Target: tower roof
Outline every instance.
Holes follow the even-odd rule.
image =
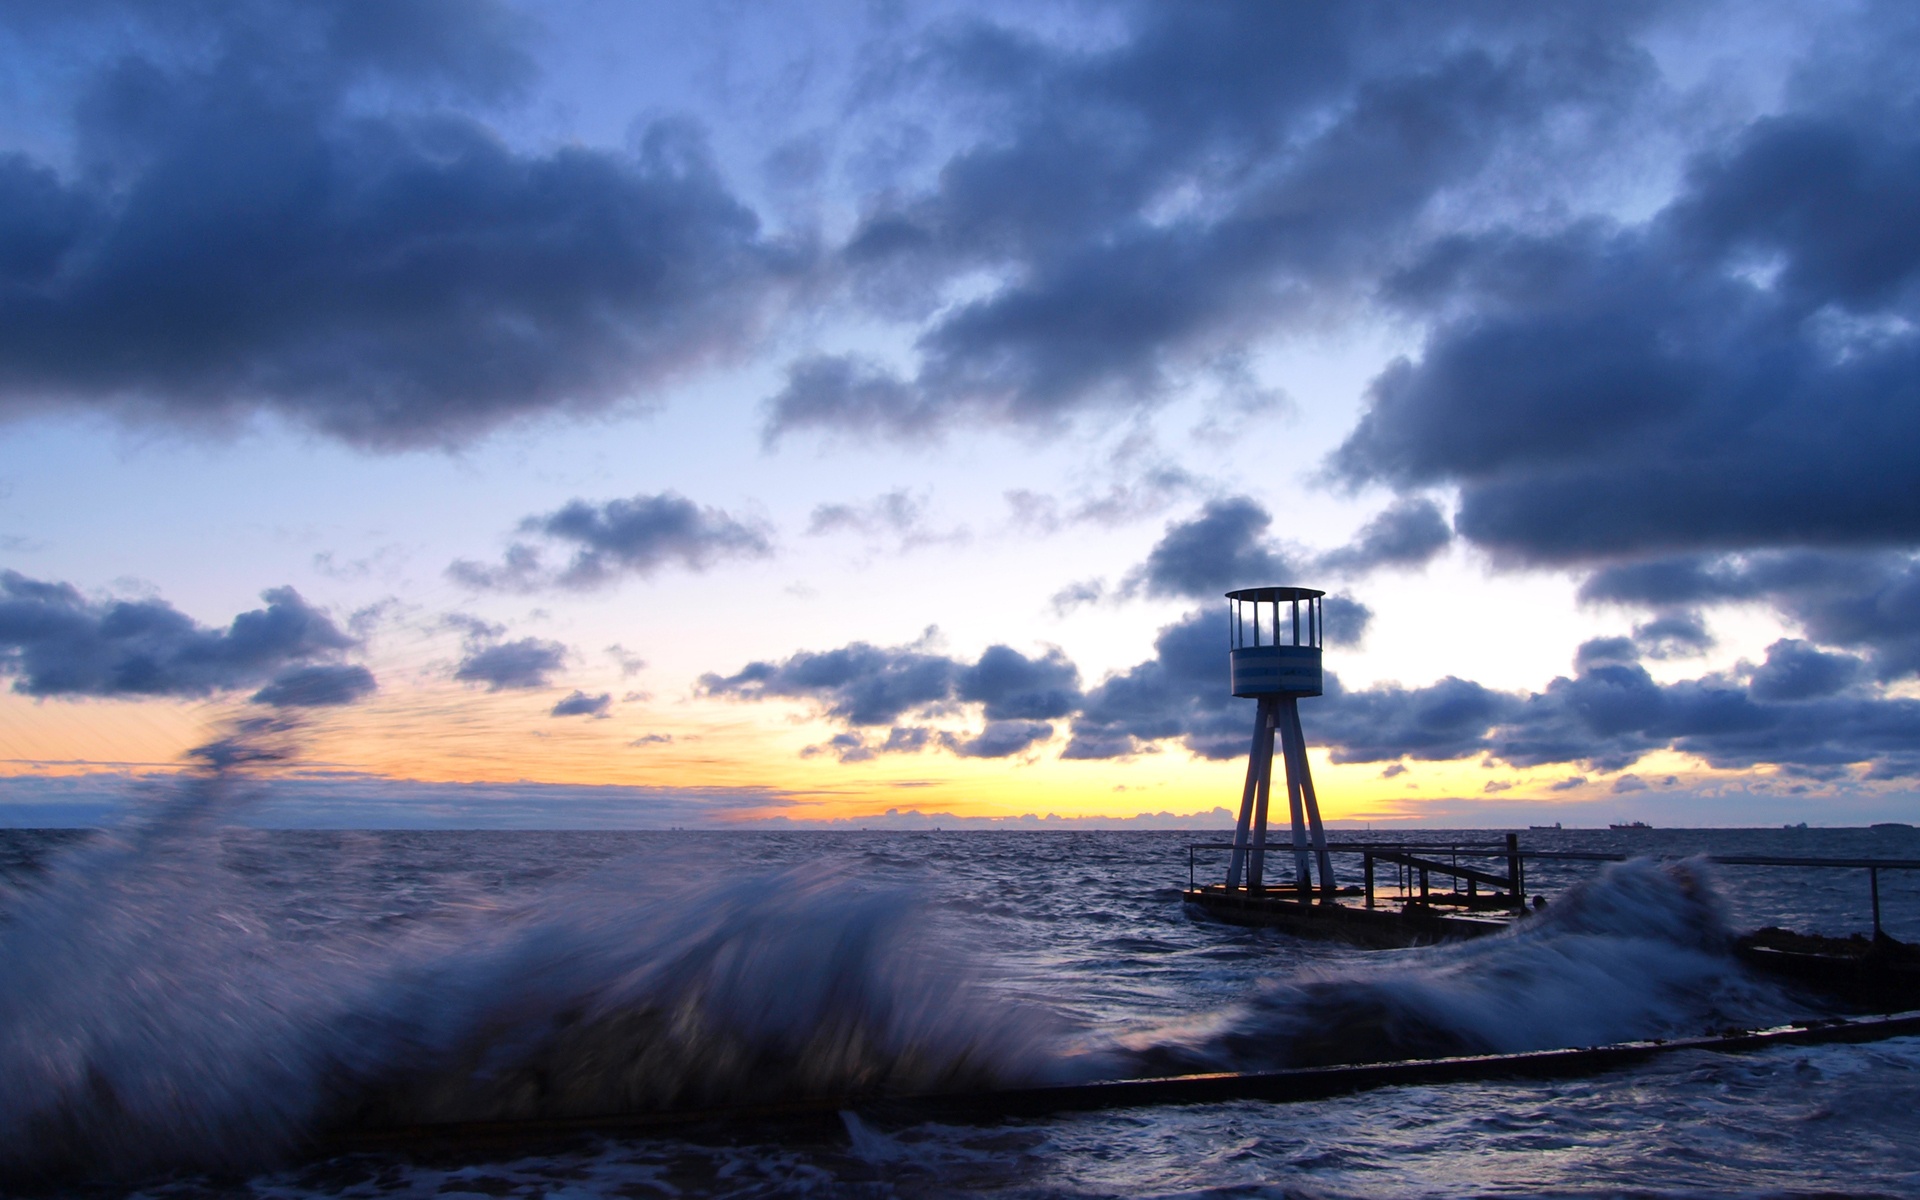
[[[1285,602],[1317,598],[1326,595],[1324,591],[1307,588],[1284,586],[1269,586],[1233,590],[1225,593],[1226,598],[1239,601],[1266,602]]]

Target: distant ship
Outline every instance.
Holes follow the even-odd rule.
[[[1653,827],[1645,822],[1637,820],[1622,824],[1617,823],[1609,825],[1609,829],[1618,831],[1621,830],[1647,830]]]
[[[1561,823],[1557,822],[1551,825],[1529,825],[1530,830],[1541,831],[1551,831],[1560,830],[1562,827]]]

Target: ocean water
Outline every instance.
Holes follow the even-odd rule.
[[[1522,834],[1524,846],[1644,855],[1624,864],[1534,864],[1529,886],[1554,900],[1515,933],[1467,944],[1375,953],[1211,922],[1182,908],[1189,843],[1218,833],[318,833],[239,829],[246,793],[214,778],[151,797],[133,820],[102,835],[0,830],[0,1177],[13,1191],[108,1196],[1538,1196],[1920,1196],[1920,1038],[1731,1055],[1692,1052],[1584,1079],[1392,1088],[1316,1103],[1166,1107],[954,1126],[862,1119],[721,1121],[654,1135],[329,1153],[329,1129],[744,1104],[857,1091],[919,1091],[1573,1045],[1765,1024],[1822,1011],[1819,1002],[1747,975],[1726,950],[1729,932],[1769,924],[1841,935],[1869,928],[1866,874],[1675,863],[1698,852],[1920,858],[1920,834],[1869,830],[1543,831]],[[1880,898],[1887,932],[1920,942],[1920,877],[1883,873]]]

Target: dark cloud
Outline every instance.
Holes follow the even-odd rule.
[[[961,671],[955,682],[955,697],[963,702],[980,703],[989,721],[1057,719],[1071,714],[1082,699],[1077,667],[1057,648],[1051,648],[1040,658],[1029,658],[1002,644],[989,647],[975,664]]]
[[[1765,663],[1756,669],[1749,683],[1749,690],[1756,699],[1767,701],[1797,701],[1829,696],[1847,689],[1866,675],[1865,664],[1854,655],[1826,653],[1798,639],[1782,639],[1769,646]]]
[[[1633,639],[1643,656],[1658,659],[1682,658],[1700,655],[1717,644],[1697,612],[1668,612],[1652,620],[1635,626],[1633,630]]]
[[[1363,644],[1374,615],[1370,607],[1357,599],[1337,594],[1329,594],[1322,599],[1322,612],[1325,645],[1332,647],[1357,647]]]
[[[552,513],[526,518],[520,532],[536,534],[572,552],[564,568],[548,569],[539,548],[525,543],[512,544],[498,567],[458,559],[447,571],[458,582],[478,589],[527,591],[550,587],[584,590],[605,586],[624,576],[645,577],[672,563],[699,572],[726,558],[763,558],[774,552],[769,532],[758,523],[739,520],[719,509],[698,506],[684,496],[669,492],[613,500],[599,505],[576,499]]]
[[[1291,582],[1301,572],[1292,559],[1268,542],[1266,534],[1273,517],[1262,505],[1248,497],[1237,496],[1209,501],[1192,520],[1173,523],[1128,580],[1128,587],[1154,597],[1215,598],[1232,589],[1281,581]]]
[[[858,642],[829,652],[801,652],[779,663],[753,662],[732,676],[704,675],[699,683],[704,694],[753,700],[777,697],[815,700],[827,716],[855,728],[814,751],[833,753],[843,762],[863,761],[879,753],[916,753],[935,741],[955,753],[971,757],[1004,757],[1017,754],[1053,734],[1049,721],[1072,714],[1080,702],[1077,668],[1055,648],[1033,659],[1001,644],[990,647],[972,664],[916,647],[885,648]],[[900,722],[908,714],[941,714],[977,705],[987,724],[981,733],[969,739]],[[861,729],[889,725],[889,735],[883,744],[871,744]]]
[[[357,642],[290,587],[263,592],[266,607],[238,614],[225,630],[204,627],[160,600],[89,600],[70,584],[36,581],[12,571],[0,572],[0,672],[12,676],[15,692],[38,697],[204,696],[265,684],[255,699],[277,705],[348,703],[373,689],[372,676],[362,668],[328,663]]]
[[[597,718],[608,717],[612,701],[610,692],[591,696],[577,689],[554,705],[549,715],[553,717],[587,716]]]
[[[1510,695],[1450,676],[1425,687],[1408,689],[1391,683],[1352,693],[1339,686],[1336,676],[1330,676],[1325,701],[1309,705],[1302,718],[1311,724],[1310,738],[1332,746],[1335,762],[1376,762],[1405,758],[1434,761],[1455,760],[1488,751],[1488,731],[1518,714],[1522,704]]]
[[[1069,759],[1114,758],[1141,752],[1156,742],[1178,739],[1191,752],[1215,760],[1245,754],[1252,727],[1252,707],[1229,696],[1226,643],[1222,611],[1211,609],[1195,612],[1158,631],[1154,657],[1091,688],[1072,724],[1072,736],[1062,756]]]
[[[1382,567],[1421,567],[1447,548],[1452,539],[1452,530],[1438,506],[1428,499],[1411,498],[1398,501],[1374,517],[1361,529],[1351,544],[1320,555],[1314,564],[1320,569],[1336,573],[1360,574]]]
[[[1909,216],[1920,203],[1920,139],[1912,99],[1889,95],[1881,105],[1770,116],[1693,162],[1677,198],[1641,225],[1582,224],[1542,235],[1502,231],[1450,239],[1395,284],[1400,303],[1438,318],[1418,359],[1400,362],[1373,381],[1369,410],[1333,460],[1348,480],[1460,489],[1456,530],[1476,544],[1529,563],[1579,563],[1697,552],[1754,551],[1795,547],[1913,547],[1920,535],[1920,382],[1920,239]]]
[[[506,102],[530,75],[521,21],[502,6],[403,0],[394,4],[321,6],[258,2],[208,9],[96,5],[97,21],[38,20],[8,9],[22,51],[76,64],[69,168],[17,152],[0,156],[0,414],[80,407],[202,425],[267,411],[363,447],[455,445],[528,415],[592,410],[643,395],[665,376],[738,347],[796,260],[763,237],[756,216],[723,185],[697,130],[666,120],[639,132],[629,153],[570,146],[524,154],[461,109]]]
[[[280,675],[251,697],[253,702],[279,707],[306,707],[339,706],[353,703],[377,691],[376,680],[369,670],[360,665],[334,664],[297,668]]]
[[[566,647],[559,642],[528,637],[512,641],[487,644],[471,644],[455,670],[454,679],[465,682],[486,684],[488,691],[540,689],[549,686],[550,676],[564,666],[567,655]]]
[[[1308,737],[1339,763],[1484,760],[1525,768],[1571,765],[1593,773],[1619,773],[1657,751],[1676,751],[1728,770],[1770,765],[1795,770],[1897,778],[1920,771],[1912,740],[1920,737],[1920,701],[1874,693],[1865,660],[1791,640],[1777,642],[1761,667],[1662,684],[1639,661],[1648,646],[1632,637],[1593,639],[1579,648],[1574,674],[1554,679],[1539,692],[1505,692],[1451,676],[1420,688],[1387,683],[1351,690],[1328,671],[1324,696],[1302,702]],[[1205,759],[1243,757],[1250,744],[1254,706],[1229,694],[1223,615],[1204,608],[1160,629],[1151,657],[1082,691],[1073,664],[1056,650],[1036,659],[996,646],[971,665],[915,648],[883,649],[860,643],[836,651],[798,654],[780,663],[754,663],[732,677],[703,676],[705,692],[750,700],[776,696],[812,699],[848,729],[814,750],[854,762],[937,743],[955,754],[1000,757],[1021,754],[1053,736],[1057,720],[1070,722],[1064,759],[1111,759],[1146,753],[1172,742]],[[897,722],[906,713],[942,715],[980,704],[986,725],[973,737]],[[883,742],[866,731],[890,726]]]
[[[1015,720],[990,720],[976,737],[963,738],[944,732],[939,739],[943,746],[960,757],[986,758],[995,759],[1009,757],[1023,753],[1036,743],[1047,740],[1053,733],[1053,726],[1045,721]]]
[[[939,410],[880,364],[852,355],[815,355],[789,365],[785,387],[768,401],[764,442],[771,447],[788,430],[819,426],[862,437],[882,436],[902,440],[929,435],[940,420]]]
[[[1324,312],[1406,252],[1437,205],[1510,169],[1501,153],[1523,145],[1535,181],[1548,161],[1569,161],[1658,79],[1650,57],[1631,42],[1646,9],[1340,5],[1330,8],[1247,4],[1144,6],[1116,37],[1047,44],[977,21],[951,27],[897,76],[964,97],[981,133],[944,161],[930,190],[883,196],[844,248],[841,263],[862,300],[886,315],[921,320],[915,366],[901,372],[844,357],[803,360],[770,406],[768,437],[810,428],[917,439],[959,417],[1047,426],[1080,409],[1147,406],[1223,352]],[[1006,281],[986,294],[943,306],[948,280],[985,273]]]
[[[1352,578],[1385,566],[1422,566],[1450,543],[1451,535],[1437,506],[1426,500],[1400,501],[1371,520],[1350,545],[1316,555],[1283,547],[1267,536],[1274,517],[1265,506],[1248,496],[1231,496],[1208,501],[1194,518],[1170,523],[1145,560],[1127,575],[1118,594],[1213,600],[1231,589],[1269,584],[1312,586],[1322,575]],[[1350,645],[1358,643],[1371,613],[1356,601],[1329,596],[1328,628],[1332,636],[1336,621],[1348,627],[1336,636]],[[1082,592],[1065,592],[1055,598],[1055,609],[1100,598],[1081,584]]]
[[[893,725],[904,714],[950,701],[960,665],[950,658],[913,648],[884,648],[861,642],[827,652],[800,652],[780,663],[754,661],[733,676],[702,675],[699,686],[706,694],[753,699],[780,697],[818,700],[828,716],[855,726]]]
[[[1586,601],[1661,608],[1726,603],[1764,603],[1797,626],[1809,641],[1864,654],[1878,679],[1891,680],[1920,674],[1920,560],[1905,552],[1858,553],[1811,551],[1785,551],[1730,555],[1680,556],[1606,567],[1591,574],[1580,594]]]

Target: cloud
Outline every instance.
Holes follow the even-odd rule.
[[[1217,598],[1227,590],[1296,578],[1301,569],[1292,558],[1269,544],[1265,535],[1273,517],[1262,505],[1248,497],[1237,496],[1208,501],[1194,519],[1170,524],[1160,541],[1151,549],[1145,561],[1128,577],[1127,588],[1154,597]]]
[[[1790,112],[1756,121],[1723,146],[1697,155],[1672,203],[1639,225],[1587,222],[1547,233],[1493,232],[1449,238],[1393,285],[1407,310],[1438,317],[1417,359],[1399,361],[1372,382],[1367,413],[1332,459],[1349,481],[1459,488],[1458,533],[1478,545],[1520,562],[1555,564],[1796,548],[1897,548],[1920,542],[1920,422],[1912,381],[1920,375],[1920,239],[1904,216],[1920,203],[1920,144],[1907,100]]]
[[[671,563],[700,572],[727,558],[765,558],[774,552],[769,532],[758,523],[739,520],[718,509],[699,506],[675,492],[611,500],[599,505],[576,499],[551,513],[525,518],[520,532],[535,534],[572,551],[567,565],[557,570],[547,569],[539,548],[521,542],[510,546],[498,567],[458,559],[447,570],[452,579],[474,589],[528,591],[552,587],[583,591],[606,586],[625,576],[647,577]]]
[[[203,627],[161,600],[87,600],[72,584],[37,581],[10,570],[0,572],[0,674],[12,676],[14,692],[37,697],[198,697],[265,684],[255,699],[279,706],[348,703],[374,690],[374,679],[364,668],[330,663],[358,643],[290,587],[262,592],[266,607],[240,613],[225,630]]]
[[[484,683],[489,691],[541,689],[550,685],[550,676],[563,667],[567,656],[566,646],[559,642],[529,637],[507,642],[471,645],[455,670],[454,679],[465,682]]]
[[[1056,616],[1064,616],[1080,607],[1099,603],[1107,594],[1105,582],[1099,579],[1089,579],[1068,584],[1049,597],[1049,606]]]
[[[1350,545],[1319,554],[1282,546],[1266,536],[1274,517],[1262,503],[1245,495],[1212,499],[1191,519],[1172,522],[1141,564],[1127,574],[1117,594],[1212,600],[1235,588],[1273,584],[1310,586],[1322,576],[1355,578],[1380,567],[1420,567],[1451,544],[1451,534],[1437,506],[1425,499],[1398,501],[1366,524]],[[1369,613],[1354,600],[1329,598],[1330,607],[1345,607],[1350,642],[1357,643]],[[1055,596],[1056,611],[1100,598],[1088,584]]]
[[[602,720],[608,716],[612,700],[610,692],[590,696],[577,689],[554,705],[549,715],[553,717],[587,716]]]
[[[1613,134],[1658,79],[1650,56],[1634,44],[1640,10],[1575,10],[1171,5],[1132,10],[1106,37],[1047,42],[975,19],[947,26],[892,76],[934,90],[945,109],[977,114],[977,130],[941,161],[929,188],[882,193],[839,255],[853,294],[876,313],[914,325],[916,361],[898,368],[838,355],[802,359],[768,409],[769,441],[806,429],[919,440],[959,420],[1050,428],[1078,411],[1146,408],[1248,341],[1324,318],[1407,252],[1435,211],[1477,187],[1496,192],[1519,167],[1502,150],[1522,144],[1533,181],[1547,162],[1577,167],[1602,128]],[[986,293],[951,294],[951,281],[995,279]]]
[[[895,541],[900,553],[935,543],[954,543],[966,540],[968,534],[964,528],[941,533],[933,531],[928,524],[925,497],[917,497],[900,487],[864,503],[826,503],[816,506],[810,515],[806,532],[808,536],[820,536],[846,532],[855,533],[870,539],[887,538]]]
[[[1764,603],[1798,627],[1810,642],[1863,653],[1877,679],[1892,680],[1920,675],[1920,561],[1910,552],[1860,552],[1799,550],[1723,555],[1674,556],[1610,566],[1595,571],[1582,586],[1581,597],[1588,602],[1665,608],[1726,603]]]
[[[956,678],[954,694],[960,701],[981,704],[986,717],[992,721],[1015,719],[1042,720],[1063,717],[1071,713],[1081,700],[1078,669],[1058,648],[1050,648],[1040,658],[1030,658],[1004,645],[990,646],[973,665],[962,670]]]
[[[1188,470],[1168,461],[1155,461],[1140,469],[1125,461],[1134,457],[1137,448],[1129,438],[1114,457],[1126,476],[1108,483],[1103,489],[1082,491],[1068,503],[1055,496],[1026,489],[1012,489],[1003,494],[1010,511],[1011,523],[1016,529],[1049,536],[1073,524],[1090,523],[1110,528],[1160,513],[1184,496],[1199,489],[1202,481]]]
[[[1367,522],[1350,545],[1324,553],[1314,561],[1318,569],[1341,574],[1360,574],[1382,567],[1422,567],[1451,544],[1452,531],[1437,505],[1425,498],[1411,498],[1398,501]]]
[[[1601,638],[1580,647],[1573,675],[1555,678],[1539,691],[1504,691],[1452,676],[1418,688],[1389,682],[1352,690],[1328,671],[1323,696],[1302,705],[1309,738],[1337,763],[1483,760],[1525,769],[1569,764],[1599,775],[1621,772],[1659,750],[1679,752],[1725,770],[1770,766],[1801,772],[1856,772],[1867,778],[1920,777],[1920,701],[1873,691],[1866,660],[1783,638],[1760,667],[1661,684],[1638,661],[1646,646],[1630,638]],[[1056,649],[1036,658],[996,645],[972,665],[914,647],[884,649],[861,643],[824,653],[804,652],[779,663],[756,662],[734,675],[702,677],[703,692],[740,699],[808,698],[845,729],[809,753],[829,753],[848,763],[938,744],[956,754],[1002,757],[1025,753],[1068,722],[1064,760],[1125,758],[1176,743],[1198,757],[1220,761],[1245,756],[1252,736],[1253,704],[1230,696],[1222,615],[1203,608],[1159,629],[1152,657],[1083,688],[1073,663]],[[986,725],[972,736],[902,722],[908,715],[942,716],[978,704]],[[882,742],[866,731],[889,728]]]
[[[283,673],[251,697],[253,702],[279,707],[304,707],[337,706],[354,703],[377,690],[376,680],[369,670],[360,665],[337,664],[302,667]]]
[[[768,242],[755,215],[723,185],[697,128],[667,119],[640,129],[629,152],[570,145],[524,153],[464,109],[504,111],[531,76],[523,21],[501,5],[400,2],[367,9],[273,3],[148,13],[135,6],[89,6],[98,19],[9,18],[18,52],[72,64],[71,124],[50,139],[71,148],[71,162],[20,151],[0,155],[0,415],[85,408],[200,427],[268,412],[357,446],[380,449],[457,445],[529,416],[592,411],[644,397],[672,374],[738,350],[806,254]]]
[[[812,699],[820,703],[828,716],[855,726],[892,725],[908,712],[950,701],[960,665],[948,657],[909,647],[884,648],[857,642],[830,652],[800,652],[779,663],[755,661],[732,676],[702,675],[699,685],[704,694],[752,699],[780,697]]]
[[[971,738],[961,738],[949,733],[943,733],[940,739],[943,746],[960,757],[999,759],[1024,753],[1035,743],[1047,740],[1053,733],[1053,725],[1043,721],[1015,720],[990,720],[979,734]]]
[[[1223,620],[1219,611],[1201,610],[1159,630],[1153,658],[1112,676],[1090,689],[1072,723],[1070,740],[1061,757],[1069,759],[1095,759],[1121,757],[1142,752],[1156,742],[1177,739],[1191,752],[1208,759],[1226,759],[1246,752],[1252,726],[1252,707],[1230,697]]]
[[[1796,639],[1781,639],[1769,646],[1765,663],[1755,670],[1749,682],[1749,690],[1756,699],[1767,701],[1798,701],[1830,696],[1848,689],[1866,676],[1865,663],[1853,655],[1823,652],[1806,642]]]
[[[786,385],[768,401],[763,441],[771,447],[789,430],[818,427],[863,437],[885,436],[899,441],[932,434],[940,420],[938,411],[883,365],[858,356],[821,354],[803,358],[788,366]]]
[[[972,664],[926,650],[923,645],[886,648],[860,642],[827,652],[800,652],[781,662],[754,661],[732,676],[703,675],[699,685],[703,694],[746,700],[792,698],[813,700],[828,717],[853,728],[810,752],[834,754],[843,762],[864,761],[882,753],[913,753],[937,742],[957,754],[974,757],[1004,757],[1023,752],[1033,743],[1051,736],[1049,721],[1072,713],[1080,702],[1078,669],[1056,648],[1032,658],[1004,645],[992,645]],[[948,714],[965,706],[977,706],[987,725],[980,734],[964,739],[902,722],[908,716]],[[890,726],[886,742],[872,745],[861,729]]]
[[[646,660],[619,644],[614,644],[605,648],[605,653],[616,662],[619,667],[622,678],[629,678],[643,671],[648,665]]]

